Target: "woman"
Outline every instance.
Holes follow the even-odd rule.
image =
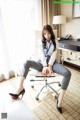
[[[42,72],[43,75],[47,75],[48,76],[52,74],[52,72],[55,72],[62,75],[63,77],[63,79],[61,85],[61,90],[60,94],[57,99],[56,107],[59,112],[62,113],[62,110],[61,105],[65,92],[67,89],[71,76],[71,74],[69,70],[60,64],[55,61],[56,57],[56,46],[55,37],[52,29],[50,25],[46,25],[43,27],[42,34],[42,38],[43,39],[39,40],[38,44],[39,56],[39,60],[36,62],[37,61],[27,60],[24,65],[24,69],[21,76],[21,81],[18,89],[16,94],[10,93],[9,93],[13,99],[17,99],[19,96],[20,95],[22,94],[22,97],[25,92],[25,89],[23,87],[24,80],[25,80],[29,70],[29,68],[33,68],[37,70]]]

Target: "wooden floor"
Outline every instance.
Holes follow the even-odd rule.
[[[55,95],[52,90],[45,88],[40,95],[40,100],[38,101],[35,100],[35,98],[40,89],[43,85],[41,84],[44,82],[37,82],[31,83],[30,80],[33,77],[27,76],[29,77],[25,80],[24,87],[26,91],[25,95],[24,95],[22,100],[25,104],[25,106],[29,108],[35,116],[36,118],[36,120],[68,120],[80,120],[80,72],[77,71],[69,68],[72,74],[71,80],[68,88],[64,97],[64,99],[62,105],[63,113],[61,114],[57,111],[56,106],[56,101],[54,95]],[[20,79],[18,76],[17,78],[13,78],[7,81],[0,83],[0,113],[5,112],[6,107],[10,105],[11,100],[10,96],[7,94],[10,92],[15,92],[19,84],[20,80]],[[56,84],[57,85],[52,85],[59,93],[60,91],[60,87]],[[54,80],[58,80],[61,81],[62,79],[62,77],[61,76],[57,76]],[[31,88],[32,83],[33,84],[35,85],[34,89]],[[53,79],[49,79],[48,81],[53,81]],[[24,118],[23,120],[25,120]]]

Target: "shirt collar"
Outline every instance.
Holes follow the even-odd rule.
[[[52,42],[51,39],[49,43],[46,39],[46,43],[49,44],[53,43]]]

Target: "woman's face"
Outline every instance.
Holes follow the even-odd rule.
[[[49,40],[50,42],[51,36],[51,35],[48,30],[44,30],[44,36],[48,42]]]

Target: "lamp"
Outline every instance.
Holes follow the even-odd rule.
[[[58,16],[53,16],[53,24],[59,25],[59,38],[61,35],[60,26],[61,24],[65,24],[66,22],[66,17],[62,15],[56,15]]]

